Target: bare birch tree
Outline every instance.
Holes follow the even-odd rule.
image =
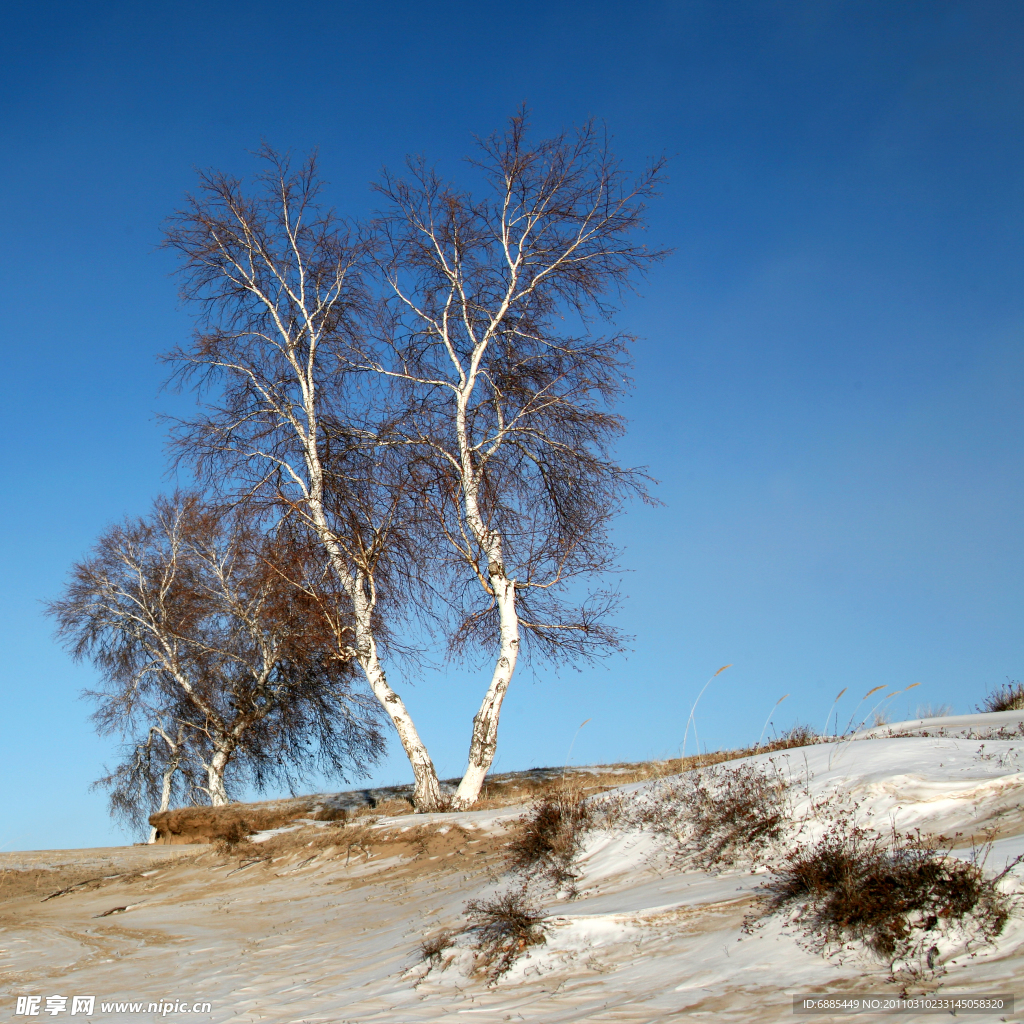
[[[442,805],[435,768],[400,695],[389,685],[383,661],[387,621],[419,578],[413,567],[421,549],[403,533],[405,484],[395,460],[384,458],[374,439],[389,416],[387,391],[372,391],[369,375],[352,373],[351,352],[373,310],[361,271],[367,249],[320,200],[315,161],[311,158],[295,172],[283,157],[264,147],[260,154],[268,166],[255,195],[247,195],[238,180],[214,172],[201,174],[199,192],[170,220],[166,244],[181,255],[182,295],[201,312],[193,343],[168,355],[180,378],[215,398],[194,422],[179,424],[175,434],[176,451],[212,485],[283,508],[300,519],[321,544],[352,616],[351,649],[376,697],[389,716],[413,768],[417,809],[434,810]]]
[[[191,495],[157,499],[151,517],[129,520],[104,532],[90,557],[74,566],[64,595],[50,605],[61,638],[75,658],[88,658],[100,671],[104,688],[89,695],[99,703],[95,718],[101,731],[132,735],[140,726],[149,733],[112,781],[128,802],[153,783],[152,754],[160,753],[161,803],[186,759],[205,776],[205,784],[194,783],[214,806],[228,803],[231,784],[248,781],[262,789],[271,780],[289,781],[315,765],[325,773],[360,772],[383,751],[378,704],[355,687],[350,653],[339,642],[339,623],[321,614],[328,601],[315,599],[316,582],[300,569],[306,554],[259,529],[240,509],[226,515]]]
[[[593,125],[530,145],[522,115],[504,133],[485,141],[478,165],[488,192],[482,200],[443,182],[422,161],[410,164],[411,180],[385,179],[379,190],[389,206],[360,241],[322,204],[313,160],[296,172],[271,151],[259,193],[247,196],[239,181],[216,173],[201,175],[200,191],[171,222],[167,244],[183,255],[183,296],[202,310],[194,343],[169,355],[181,375],[217,400],[175,434],[179,453],[209,479],[227,481],[239,494],[290,509],[320,541],[352,612],[354,655],[393,723],[414,770],[416,808],[429,811],[443,805],[434,767],[403,701],[387,682],[382,657],[412,607],[434,612],[447,603],[453,654],[481,641],[496,646],[496,667],[473,727],[468,766],[455,805],[471,806],[493,761],[501,706],[517,662],[524,631],[536,652],[555,658],[590,657],[620,646],[607,618],[616,598],[599,586],[574,604],[569,597],[614,566],[607,525],[628,494],[644,494],[643,475],[617,465],[609,448],[623,426],[611,407],[625,389],[630,335],[594,336],[593,321],[611,314],[609,299],[660,253],[651,253],[631,237],[644,224],[644,201],[657,187],[659,164],[630,184]]]
[[[607,527],[627,496],[646,498],[644,474],[617,465],[610,448],[624,425],[612,406],[627,388],[630,334],[596,335],[592,327],[612,315],[610,301],[630,285],[631,277],[664,255],[639,245],[634,234],[645,225],[644,202],[656,189],[661,165],[657,162],[636,180],[627,179],[595,124],[532,143],[522,113],[504,131],[481,141],[478,158],[471,161],[484,186],[480,197],[443,180],[422,160],[410,160],[408,178],[386,177],[377,189],[387,204],[376,225],[378,255],[388,312],[362,366],[379,375],[402,395],[397,404],[409,412],[394,427],[391,442],[415,450],[416,491],[441,545],[447,545],[446,585],[437,590],[468,597],[457,618],[451,647],[482,640],[495,649],[496,663],[483,701],[474,719],[467,769],[454,799],[456,809],[471,806],[494,759],[500,711],[525,640],[548,658],[589,657],[618,648],[620,639],[606,620],[615,598],[599,582],[615,563]],[[570,600],[594,579],[598,587],[579,604]]]

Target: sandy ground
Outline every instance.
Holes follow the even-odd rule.
[[[470,974],[466,950],[445,970],[426,971],[417,948],[425,937],[461,923],[465,901],[500,887],[502,833],[516,809],[452,815],[428,815],[382,820],[372,826],[331,824],[268,838],[263,861],[241,846],[231,856],[208,847],[141,847],[3,855],[0,869],[0,1020],[28,1020],[15,1014],[17,996],[96,996],[95,1012],[75,1020],[185,1020],[409,1024],[440,1021],[665,1022],[688,1018],[749,1022],[791,1020],[793,995],[896,995],[881,967],[854,954],[842,965],[806,952],[778,921],[745,935],[741,927],[761,877],[741,870],[717,875],[671,869],[646,836],[611,832],[593,835],[586,846],[582,897],[547,905],[547,943],[532,948],[496,986]],[[932,824],[936,830],[995,828],[990,868],[1023,851],[1021,741],[917,736],[811,747],[774,758],[808,800],[837,789],[859,802],[865,823]],[[1017,916],[993,947],[950,953],[940,993],[1015,993],[1016,1012],[971,1016],[969,1020],[1024,1020],[1024,917]],[[815,1016],[807,1019],[933,1021],[934,1015]],[[167,1014],[103,1004],[176,1002]],[[209,1011],[191,1012],[196,1002],[210,1002]],[[624,790],[642,795],[644,783]]]

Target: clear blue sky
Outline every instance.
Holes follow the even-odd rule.
[[[820,727],[836,691],[923,683],[907,697],[968,711],[990,687],[1022,674],[1022,237],[1024,7],[1018,2],[784,0],[622,3],[603,0],[488,3],[217,2],[61,3],[6,3],[0,65],[3,423],[7,468],[0,534],[0,749],[0,850],[120,842],[90,784],[114,750],[94,735],[78,693],[93,677],[54,646],[40,608],[103,527],[168,487],[159,414],[183,401],[163,393],[157,356],[189,332],[158,232],[201,166],[248,174],[260,139],[300,153],[318,145],[335,204],[356,216],[372,207],[367,181],[411,152],[424,152],[454,174],[475,133],[489,133],[526,100],[541,132],[592,115],[606,120],[627,166],[664,151],[672,158],[666,195],[652,211],[652,242],[677,249],[623,312],[622,325],[642,334],[624,460],[651,466],[665,507],[633,510],[620,523],[629,600],[620,622],[637,636],[632,655],[595,668],[516,679],[505,708],[497,768],[562,763],[579,722],[591,718],[574,745],[573,762],[646,758],[677,752],[692,699],[714,669],[731,661],[697,709],[701,743],[751,743],[777,697],[780,729],[799,718]],[[442,773],[461,771],[482,673],[424,677],[407,696]],[[374,778],[387,783],[407,776],[397,755]]]

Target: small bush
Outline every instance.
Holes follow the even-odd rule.
[[[455,939],[458,932],[451,929],[444,929],[434,936],[423,941],[420,946],[421,957],[432,968],[439,968],[443,971],[451,964],[451,958],[446,958],[442,955],[455,945]]]
[[[1010,912],[1010,899],[998,890],[995,879],[986,879],[979,864],[960,860],[918,835],[892,834],[886,838],[838,819],[815,846],[795,849],[773,870],[773,878],[763,886],[759,896],[760,916],[789,912],[800,928],[809,947],[826,955],[842,949],[847,942],[858,942],[889,967],[894,978],[897,973],[922,974],[936,971],[937,939],[956,927],[975,940],[991,941],[1004,927]]]
[[[730,769],[717,766],[690,773],[678,780],[660,786],[632,822],[660,836],[672,845],[678,858],[706,870],[728,867],[742,859],[758,862],[771,846],[783,837],[791,819],[788,796],[789,785],[772,765],[748,764]]]
[[[415,810],[411,801],[401,798],[390,798],[385,800],[377,802],[369,812],[375,815],[391,817],[412,814]]]
[[[1001,687],[987,695],[977,710],[983,712],[995,712],[1024,710],[1024,683],[1010,680]]]
[[[469,901],[466,905],[466,915],[471,922],[468,930],[475,933],[477,956],[475,970],[485,973],[491,982],[495,982],[510,970],[518,958],[531,946],[546,942],[542,911],[527,898],[527,887],[525,883],[519,888],[507,891],[489,899]]]
[[[344,822],[348,820],[349,816],[349,812],[346,808],[326,807],[320,810],[313,815],[313,820],[331,822],[337,821]]]
[[[810,725],[797,723],[768,745],[768,749],[773,751],[797,748],[821,743],[823,739]]]
[[[224,823],[220,836],[221,840],[230,847],[248,841],[248,837],[258,831],[249,822],[242,818],[233,818]]]
[[[513,835],[506,847],[506,865],[511,872],[527,875],[542,875],[559,889],[568,889],[570,896],[577,895],[575,884],[580,876],[576,861],[592,819],[592,812],[582,792],[572,788],[564,788],[542,798],[529,813],[520,818],[516,824]]]
[[[313,811],[296,800],[262,804],[231,804],[217,807],[207,806],[194,806],[154,813],[149,818],[150,824],[157,828],[159,837],[162,841],[197,843],[238,842],[255,832],[282,827]]]

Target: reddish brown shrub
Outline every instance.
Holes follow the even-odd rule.
[[[659,784],[645,803],[629,817],[633,826],[653,832],[667,842],[677,859],[707,870],[729,867],[741,860],[758,861],[783,836],[790,821],[787,782],[772,765],[746,764],[733,768],[711,766]]]
[[[504,892],[489,899],[469,901],[466,906],[466,914],[470,921],[469,931],[475,934],[477,955],[476,970],[485,973],[493,983],[510,970],[520,956],[531,946],[545,943],[543,915],[539,907],[532,904],[527,897],[527,886],[525,882],[520,888]]]
[[[994,712],[1024,710],[1024,683],[1017,681],[1008,681],[1007,683],[987,695],[977,710],[984,712]]]
[[[576,895],[575,883],[580,876],[576,861],[587,832],[592,823],[592,812],[582,792],[576,789],[564,788],[539,800],[530,812],[518,820],[506,848],[508,870],[529,876],[540,875],[548,879],[556,887],[569,890],[570,895]]]
[[[794,849],[760,890],[760,916],[787,913],[799,924],[809,947],[826,954],[841,948],[847,943],[856,941],[889,966],[891,972],[927,973],[937,971],[935,940],[956,926],[977,940],[990,941],[1003,930],[1011,909],[1011,899],[997,889],[998,878],[986,879],[979,863],[961,860],[926,837],[892,832],[888,837],[872,833],[840,817],[815,846]]]

